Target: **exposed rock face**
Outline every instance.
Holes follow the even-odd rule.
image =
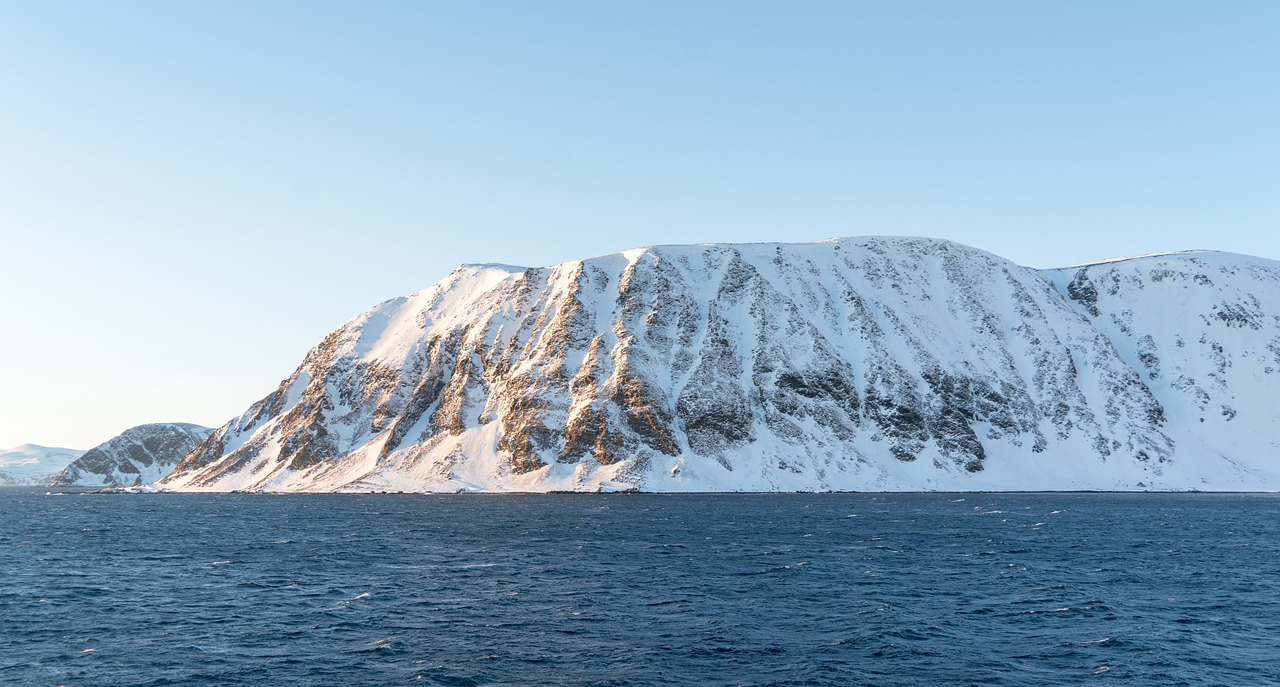
[[[1261,455],[1278,415],[1262,402],[1273,369],[1280,368],[1280,268],[1271,261],[1212,253],[1176,255],[1041,272],[944,240],[863,237],[806,244],[701,245],[645,248],[541,269],[465,265],[423,293],[382,303],[326,337],[276,391],[201,442],[160,486],[173,489],[356,490],[650,490],[1228,488],[1280,486],[1275,462]],[[1234,393],[1238,398],[1213,421],[1251,427],[1251,444],[1227,445],[1187,424],[1187,418]],[[1168,300],[1181,289],[1194,289],[1195,300]]]
[[[45,447],[32,444],[26,444],[6,450],[0,450],[0,486],[48,486],[61,470],[84,452],[80,450]]]
[[[87,487],[128,486],[153,482],[167,475],[180,460],[199,443],[212,433],[213,429],[185,423],[158,423],[140,425],[129,429],[108,441],[86,452],[60,472],[51,482],[56,486],[83,486]]]

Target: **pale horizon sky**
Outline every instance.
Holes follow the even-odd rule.
[[[976,246],[1030,267],[1058,267],[1116,256],[1201,248],[1280,259],[1280,2],[461,2],[0,1],[0,449],[24,443],[87,449],[141,422],[178,421],[219,426],[274,389],[326,333],[378,302],[425,288],[465,261],[543,266],[648,244],[795,241],[867,234],[933,236]]]

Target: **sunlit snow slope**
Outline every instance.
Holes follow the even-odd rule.
[[[808,243],[648,247],[542,269],[465,265],[428,290],[381,304],[328,335],[278,389],[202,442],[159,486],[179,490],[300,490],[513,491],[642,489],[651,491],[804,490],[1280,489],[1275,430],[1280,413],[1268,397],[1280,375],[1280,264],[1215,252],[1168,255],[1041,272],[962,245],[931,239],[861,238]]]
[[[41,486],[48,485],[62,469],[85,452],[81,450],[45,447],[32,444],[25,444],[14,448],[0,451],[0,486]]]

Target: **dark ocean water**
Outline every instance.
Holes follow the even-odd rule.
[[[1280,685],[1280,497],[1267,495],[1150,494],[704,495],[47,495],[40,490],[0,489],[0,684],[7,685],[982,685]]]

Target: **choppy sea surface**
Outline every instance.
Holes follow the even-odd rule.
[[[1280,685],[1280,496],[1228,494],[335,495],[51,495],[40,489],[0,489],[0,685],[791,685]]]

